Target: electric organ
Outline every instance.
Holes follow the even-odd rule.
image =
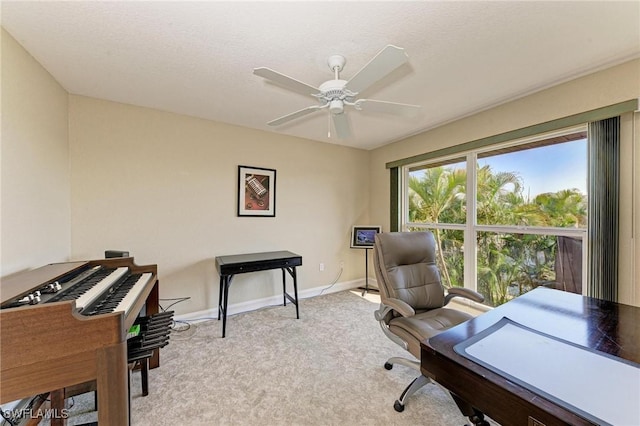
[[[137,266],[130,257],[52,264],[2,279],[0,290],[0,404],[40,394],[51,392],[53,405],[59,403],[65,389],[94,381],[97,394],[99,425],[129,425],[129,403],[127,349],[127,333],[139,314],[151,315],[159,312],[157,265]],[[150,369],[160,365],[157,349],[149,363]]]

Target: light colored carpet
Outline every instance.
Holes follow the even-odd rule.
[[[410,399],[403,413],[397,413],[393,408],[393,403],[417,373],[403,366],[395,366],[390,372],[383,368],[384,363],[390,356],[404,356],[408,354],[384,336],[373,314],[379,299],[372,294],[363,299],[358,291],[345,291],[301,300],[299,320],[295,319],[295,307],[291,305],[266,308],[229,317],[227,321],[227,338],[221,339],[221,322],[215,320],[191,325],[189,330],[172,333],[169,345],[161,350],[161,367],[150,371],[150,395],[141,397],[139,373],[135,373],[132,382],[132,423],[137,426],[154,425],[461,425],[467,421],[459,412],[448,393],[436,384],[427,385]],[[73,412],[80,414],[91,410],[81,397],[77,397]],[[91,421],[90,413],[72,417],[69,424]]]

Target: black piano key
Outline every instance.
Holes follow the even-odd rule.
[[[101,270],[66,290],[51,298],[48,302],[53,302],[71,300],[77,299],[113,272],[116,268],[102,268]]]
[[[113,312],[131,289],[140,278],[141,274],[129,274],[122,277],[124,278],[115,283],[106,294],[95,302],[82,313],[90,316]]]

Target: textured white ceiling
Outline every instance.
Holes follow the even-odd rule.
[[[498,2],[420,1],[226,2],[22,2],[2,1],[2,25],[71,93],[169,111],[252,128],[367,149],[371,149],[587,73],[640,56],[640,1]],[[276,128],[266,126],[267,121],[316,103],[314,99],[275,86],[252,74],[254,67],[268,67],[316,87],[333,76],[326,63],[328,56],[341,53],[348,61],[340,77],[347,80],[388,43],[405,48],[410,61],[365,92],[363,98],[422,105],[421,115],[412,119],[351,110],[349,115],[353,136],[345,141],[327,137],[328,117],[326,110]]]

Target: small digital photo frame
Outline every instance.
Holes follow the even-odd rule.
[[[351,239],[351,248],[372,248],[374,245],[375,235],[381,232],[381,226],[353,226],[352,230]]]

